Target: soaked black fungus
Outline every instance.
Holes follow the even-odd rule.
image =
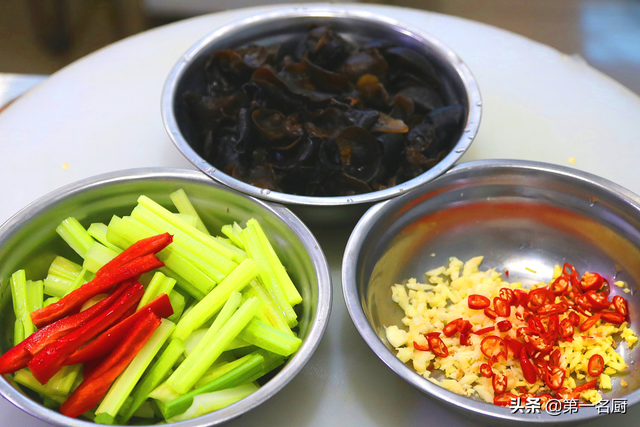
[[[259,46],[255,45],[218,51],[209,58],[204,67],[205,86],[201,92],[190,91],[183,94],[197,139],[195,147],[207,161],[229,175],[255,186],[291,194],[314,196],[347,196],[381,190],[409,180],[427,171],[448,154],[461,131],[464,109],[459,105],[447,105],[441,91],[443,83],[429,60],[417,51],[386,40],[371,40],[359,45],[326,27],[316,26],[303,37],[290,40],[280,45]]]

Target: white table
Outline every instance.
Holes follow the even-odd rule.
[[[199,38],[222,25],[268,8],[238,10],[195,18],[143,33],[102,49],[56,73],[0,114],[0,189],[4,190],[0,211],[0,223],[33,200],[58,187],[89,176],[120,169],[155,166],[192,167],[173,146],[163,128],[160,113],[160,96],[165,77],[180,55]],[[486,158],[512,158],[545,161],[578,168],[604,176],[640,194],[640,143],[640,98],[581,61],[524,38],[496,28],[448,16],[407,9],[366,5],[349,5],[354,8],[375,11],[423,29],[444,41],[464,59],[476,76],[483,95],[484,106],[482,123],[477,138],[462,161]],[[342,253],[350,230],[332,230],[318,234],[331,266],[334,283],[334,304],[329,327],[316,353],[301,373],[281,393],[229,426],[261,425],[336,426],[422,426],[427,425],[470,426],[478,423],[442,407],[412,388],[382,364],[363,342],[353,326],[343,303],[339,272]],[[0,400],[2,426],[45,427],[43,423]],[[627,415],[607,417],[606,421],[621,426],[637,425],[640,407],[635,407]],[[597,420],[585,425],[596,426],[605,420]]]

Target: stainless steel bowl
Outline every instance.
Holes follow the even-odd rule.
[[[302,369],[317,347],[328,323],[332,297],[331,279],[327,261],[317,241],[304,224],[287,209],[280,205],[266,203],[241,194],[215,183],[197,171],[159,168],[128,170],[102,175],[72,184],[43,197],[19,212],[0,227],[0,348],[0,354],[10,347],[7,331],[12,328],[14,316],[11,307],[10,274],[23,267],[30,278],[44,277],[50,263],[56,255],[74,256],[55,232],[56,227],[65,217],[74,216],[84,224],[95,222],[108,222],[113,214],[128,215],[136,204],[139,195],[144,194],[167,206],[172,205],[168,195],[181,187],[187,192],[210,230],[220,230],[222,225],[235,221],[241,223],[253,217],[259,220],[272,239],[283,263],[303,296],[302,310],[299,314],[299,335],[304,341],[299,350],[276,375],[255,393],[233,405],[205,416],[184,422],[166,424],[171,426],[197,427],[217,425],[237,417],[264,402],[280,390]],[[35,417],[55,425],[69,427],[95,427],[94,423],[68,418],[17,391],[6,379],[0,377],[0,394],[16,406]]]
[[[435,400],[491,419],[491,423],[516,421],[534,423],[576,422],[599,416],[594,408],[581,407],[578,413],[561,415],[510,413],[510,409],[492,405],[455,394],[425,379],[399,360],[385,337],[384,326],[399,325],[404,313],[391,299],[391,285],[413,278],[422,279],[427,270],[444,265],[452,255],[464,261],[483,254],[482,268],[508,269],[510,281],[522,281],[525,286],[550,280],[555,265],[570,262],[580,271],[597,271],[610,279],[625,280],[633,292],[624,294],[614,285],[612,293],[619,293],[628,299],[632,326],[637,332],[640,321],[640,296],[637,292],[640,274],[640,197],[609,181],[577,170],[541,163],[509,160],[491,161],[486,160],[461,164],[439,178],[403,196],[374,206],[363,216],[350,237],[344,256],[342,270],[343,291],[348,310],[359,333],[382,361],[405,380]],[[613,389],[605,394],[605,399],[624,398],[632,405],[640,402],[640,379],[635,362],[639,360],[640,346],[628,350],[626,344],[617,347],[630,368],[624,378],[629,386],[623,389],[615,378]]]
[[[322,7],[298,7],[278,10],[252,16],[225,26],[206,36],[191,47],[178,61],[168,76],[162,95],[162,114],[166,130],[176,146],[189,161],[213,179],[236,190],[259,198],[284,204],[298,214],[306,222],[321,224],[356,221],[373,203],[391,198],[417,187],[439,176],[454,165],[469,147],[477,132],[480,122],[482,104],[479,90],[475,79],[466,65],[449,47],[420,29],[407,27],[402,23],[383,16],[367,12],[346,9],[342,6],[326,6]],[[447,101],[460,104],[465,110],[464,126],[460,131],[459,138],[448,155],[431,170],[407,182],[381,191],[346,197],[311,197],[286,194],[258,188],[235,179],[210,165],[194,148],[194,143],[182,95],[187,90],[204,87],[203,72],[204,64],[212,53],[221,49],[235,48],[260,40],[276,43],[293,35],[306,33],[311,23],[331,26],[346,37],[356,40],[363,38],[388,39],[420,51],[430,59],[443,80]]]

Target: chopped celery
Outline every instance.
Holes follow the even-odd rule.
[[[175,323],[180,319],[183,313],[185,307],[186,301],[184,296],[180,293],[173,289],[168,295],[169,296],[170,302],[174,312],[174,314],[167,319]]]
[[[57,256],[49,267],[48,274],[73,281],[78,275],[81,272],[82,268],[81,266],[61,256]]]
[[[248,343],[283,356],[288,356],[295,352],[300,346],[302,341],[298,338],[284,333],[254,318],[239,335],[238,337]]]
[[[93,421],[97,424],[114,425],[115,423],[115,417],[105,412],[101,413],[96,413],[96,415]]]
[[[247,227],[250,227],[254,228],[258,235],[262,246],[266,251],[267,258],[272,269],[287,298],[289,303],[293,306],[302,302],[302,298],[285,269],[262,228],[254,218],[247,221]]]
[[[263,367],[264,359],[262,355],[255,353],[238,360],[234,367],[206,384],[202,387],[188,393],[178,398],[168,402],[158,401],[158,406],[162,412],[165,419],[169,419],[186,412],[193,403],[196,396],[217,391],[236,387],[244,383],[245,381],[261,371]]]
[[[52,275],[48,275],[44,280],[44,287],[43,292],[48,295],[52,296],[61,297],[67,294],[74,281],[74,280],[67,279]]]
[[[252,280],[249,284],[246,290],[250,296],[256,296],[261,301],[263,310],[265,313],[269,323],[279,330],[289,335],[293,335],[293,333],[289,327],[286,319],[283,313],[277,306],[268,293],[263,285],[257,280]]]
[[[154,299],[162,294],[166,294],[169,295],[173,288],[176,283],[175,279],[167,277],[160,272],[156,272],[152,278],[145,291],[139,303],[138,308],[139,309]]]
[[[68,289],[66,295],[77,289],[83,285],[93,280],[95,276],[94,273],[84,269],[81,272]]]
[[[223,244],[213,239],[208,235],[195,228],[190,226],[182,221],[166,209],[152,200],[145,196],[140,196],[138,199],[138,204],[144,207],[157,216],[168,222],[182,232],[179,234],[185,234],[197,240],[215,251],[221,255],[238,263],[246,258],[246,253],[240,249],[229,245]]]
[[[93,273],[95,273],[106,264],[114,258],[121,252],[119,249],[115,251],[98,242],[94,242],[89,248],[85,254],[85,260],[84,258],[83,268]]]
[[[43,281],[35,281],[27,280],[27,302],[29,314],[43,307],[44,292],[43,291]]]
[[[196,221],[195,227],[200,231],[206,234],[210,234],[197,212],[188,198],[184,190],[180,189],[170,194],[171,199],[178,211],[182,214],[188,214],[196,217]]]
[[[178,358],[184,352],[185,344],[180,340],[176,339],[172,339],[169,344],[157,360],[145,373],[141,380],[131,394],[132,398],[131,405],[126,412],[116,418],[120,424],[126,424],[138,409],[146,400],[148,396],[161,382],[165,380]]]
[[[82,365],[80,364],[65,366],[52,377],[45,385],[45,393],[50,396],[58,395],[67,397],[66,396],[70,393],[71,389],[75,382],[77,377],[82,369]]]
[[[21,321],[23,330],[23,337],[27,338],[35,331],[35,327],[31,319],[29,309],[27,298],[26,275],[24,270],[20,270],[12,274],[10,281],[11,290],[13,302],[13,306],[16,319]]]
[[[47,396],[46,386],[41,384],[31,373],[27,368],[19,370],[15,373],[13,378],[17,383],[22,385],[44,396]],[[67,399],[63,396],[51,395],[49,398],[61,404]]]
[[[207,328],[203,328],[195,331],[190,335],[185,343],[186,347],[185,352],[185,356],[187,356],[193,352],[198,344],[202,339],[205,335],[209,329]],[[225,348],[225,352],[238,349],[247,347],[252,345],[238,338],[236,338]]]
[[[297,316],[289,302],[270,264],[266,254],[266,250],[261,243],[258,233],[254,227],[248,227],[243,230],[242,235],[246,250],[250,257],[255,260],[260,268],[259,278],[261,282],[265,287],[276,305],[283,313],[289,327],[294,327],[297,323]]]
[[[185,359],[167,381],[170,387],[179,393],[183,394],[188,392],[189,390],[220,355],[228,344],[242,331],[251,320],[260,307],[260,303],[257,298],[253,298],[246,301],[233,315],[212,338],[209,342],[203,343],[202,351],[198,351],[198,349]],[[216,326],[215,321],[211,328]]]
[[[207,370],[205,373],[198,381],[195,385],[195,388],[198,389],[205,386],[229,372],[233,370],[247,361],[253,355],[249,354],[236,360],[232,360],[224,363],[217,363]]]
[[[227,274],[238,264],[228,256],[221,254],[205,244],[189,235],[168,221],[160,217],[150,210],[143,206],[139,205],[132,211],[131,217],[157,232],[164,231],[171,233],[174,237],[174,244],[183,248],[195,256],[202,258],[207,264],[212,266],[224,274]],[[204,234],[194,228],[192,229],[202,234],[203,238],[209,242],[214,242],[211,236]],[[180,221],[184,226],[188,226],[184,222]],[[219,247],[223,245],[218,242]]]
[[[103,223],[92,223],[88,229],[88,233],[96,240],[108,248],[114,251],[121,251],[118,247],[109,242],[107,238],[107,225]]]
[[[51,297],[47,299],[43,302],[43,307],[47,307],[47,306],[57,302],[61,299],[58,297]]]
[[[91,245],[94,241],[93,239],[75,217],[69,217],[63,221],[56,229],[56,231],[74,251],[83,258]]]
[[[251,383],[261,378],[284,363],[285,359],[283,356],[277,355],[273,353],[264,351],[261,350],[260,354],[262,354],[265,360],[262,370],[254,375],[254,376],[246,380],[245,383]]]
[[[132,415],[139,418],[154,418],[155,414],[154,410],[149,402],[145,402],[135,411],[136,412]]]
[[[106,413],[112,417],[116,417],[121,407],[125,400],[131,393],[141,377],[156,355],[175,328],[175,324],[163,318],[162,322],[124,371],[113,384],[96,411],[96,416],[102,413]]]
[[[186,214],[182,214],[178,213],[179,214],[175,214],[178,218],[191,226],[196,227],[197,222],[197,218],[195,216]]]
[[[247,258],[238,265],[222,282],[200,301],[189,312],[184,314],[178,324],[174,333],[174,337],[184,340],[196,329],[200,327],[209,319],[220,310],[233,291],[240,291],[255,277],[258,272],[258,266],[252,259]]]
[[[22,320],[16,319],[14,323],[14,346],[18,345],[21,342],[26,338],[24,335],[24,329],[22,324]]]
[[[178,393],[165,381],[152,391],[149,395],[149,397],[157,401],[168,402],[179,398],[182,394]]]
[[[229,406],[243,399],[259,389],[255,384],[251,383],[232,388],[199,395],[193,398],[193,403],[186,412],[168,420],[170,422],[175,422],[182,421],[198,417]]]

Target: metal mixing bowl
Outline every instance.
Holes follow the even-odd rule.
[[[206,36],[191,47],[178,61],[168,76],[162,95],[162,114],[166,130],[176,146],[189,161],[213,179],[236,190],[262,199],[283,203],[308,223],[334,223],[356,221],[373,203],[391,198],[417,187],[439,176],[453,166],[469,147],[477,132],[480,122],[482,102],[477,84],[469,69],[454,52],[440,41],[419,29],[406,27],[403,23],[370,12],[350,10],[340,6],[298,7],[278,10],[252,16],[225,26]],[[299,34],[306,34],[310,24],[329,25],[346,38],[354,40],[371,39],[387,39],[412,48],[424,54],[432,62],[443,82],[443,92],[447,102],[460,104],[465,110],[464,126],[460,130],[457,141],[447,156],[429,171],[405,183],[380,191],[345,197],[312,197],[292,195],[261,189],[233,178],[214,167],[198,154],[190,123],[182,97],[186,90],[200,89],[204,87],[204,64],[212,53],[222,49],[237,48],[254,42],[268,44],[281,42]]]
[[[298,351],[271,380],[253,394],[232,406],[192,420],[166,424],[171,426],[197,427],[217,425],[237,417],[267,400],[282,388],[302,369],[317,347],[328,323],[332,297],[331,279],[327,261],[317,241],[304,224],[285,207],[256,200],[215,183],[199,172],[176,169],[155,168],[121,171],[87,179],[60,189],[36,201],[15,215],[0,227],[0,344],[0,354],[11,346],[8,336],[14,322],[9,281],[10,275],[18,269],[25,269],[28,278],[45,278],[48,266],[57,254],[73,259],[77,257],[55,232],[56,226],[67,217],[74,216],[85,225],[94,222],[108,222],[113,215],[129,215],[141,194],[145,194],[165,206],[172,206],[168,195],[181,187],[185,190],[210,230],[220,230],[222,225],[236,221],[240,224],[253,217],[259,221],[274,243],[277,252],[303,297],[299,319],[299,336],[304,342]],[[94,423],[68,418],[17,391],[6,379],[0,377],[0,394],[22,410],[51,424],[68,427],[91,427]]]
[[[572,263],[579,272],[597,271],[611,282],[614,278],[628,283],[632,293],[627,295],[614,285],[611,294],[619,294],[628,299],[632,326],[637,332],[640,321],[640,296],[637,292],[640,274],[640,197],[609,181],[577,170],[535,162],[505,160],[501,161],[477,161],[459,165],[441,177],[408,194],[374,206],[363,216],[350,237],[343,260],[342,275],[344,297],[351,317],[360,334],[380,359],[406,381],[436,400],[490,419],[490,423],[519,421],[533,423],[582,421],[599,416],[595,408],[582,407],[577,413],[561,415],[510,413],[510,409],[485,403],[452,393],[425,379],[399,360],[385,337],[385,326],[400,325],[405,313],[391,299],[391,286],[411,278],[423,280],[425,271],[446,264],[452,255],[464,261],[483,254],[482,268],[509,269],[509,281],[522,281],[524,286],[550,280],[555,264]],[[640,357],[640,345],[630,350],[623,344],[617,347],[630,367],[626,375],[614,377],[613,389],[605,394],[605,399],[625,398],[631,406],[640,401],[640,379],[635,362]],[[620,377],[629,383],[625,389],[620,386]]]

